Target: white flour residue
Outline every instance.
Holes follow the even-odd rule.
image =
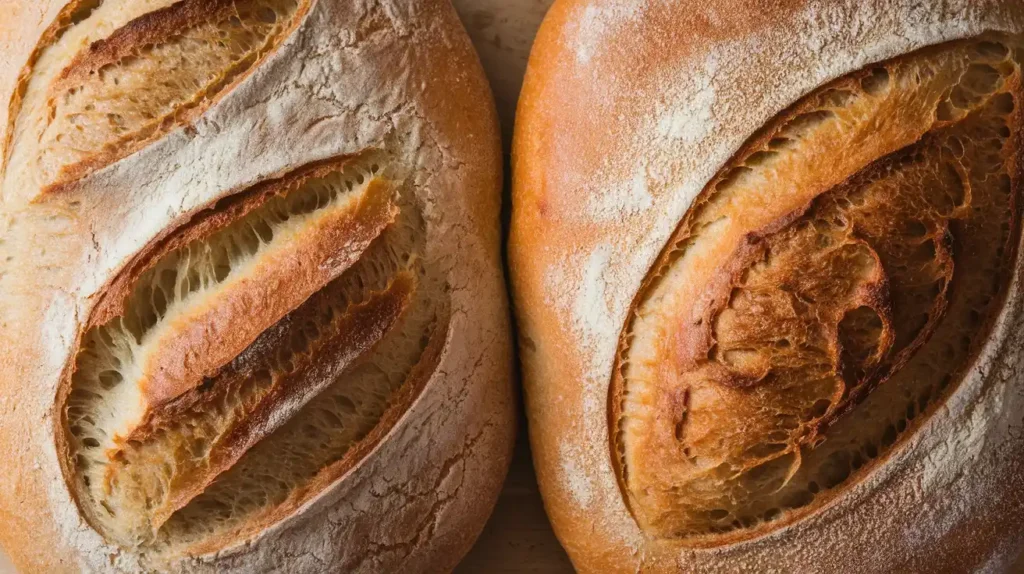
[[[614,247],[608,243],[601,243],[589,251],[577,252],[561,265],[554,266],[548,270],[546,278],[546,303],[568,318],[568,325],[585,359],[586,369],[583,374],[586,388],[595,392],[605,392],[613,362],[619,331],[630,298],[628,294],[619,292],[623,284],[621,278],[623,273],[633,273],[628,245]]]
[[[592,3],[585,7],[582,14],[576,19],[575,42],[577,64],[588,64],[595,54],[605,48],[605,39],[607,35],[625,24],[638,18],[642,13],[644,1],[640,0],[620,0],[605,3],[606,5],[598,6]]]
[[[695,144],[707,137],[717,128],[718,124],[713,113],[713,107],[717,101],[714,79],[719,67],[719,56],[712,52],[705,59],[698,71],[686,70],[680,74],[680,78],[699,78],[698,83],[689,87],[668,102],[658,115],[656,131],[662,138],[687,144]]]
[[[607,450],[605,415],[607,391],[618,333],[616,307],[609,303],[609,287],[614,284],[610,277],[614,259],[621,259],[621,254],[615,252],[609,243],[597,245],[593,250],[577,253],[563,264],[549,268],[546,278],[547,303],[568,319],[568,326],[579,343],[579,349],[585,368],[578,388],[580,412],[574,415],[578,436],[560,443],[559,462],[562,477],[559,481],[577,508],[585,509],[593,503],[598,493],[604,491],[595,482],[602,476],[588,461],[593,460],[597,452]],[[586,437],[581,442],[579,436]]]
[[[587,385],[583,390],[582,407],[586,435],[591,444],[597,444],[604,437],[606,429],[607,388],[601,384],[602,380],[596,380]]]
[[[610,244],[600,244],[592,251],[583,267],[583,271],[572,306],[573,327],[590,346],[600,340],[605,340],[609,337],[615,337],[616,329],[608,303],[607,296],[611,250]]]
[[[560,446],[559,458],[561,462],[561,469],[563,476],[563,481],[573,502],[582,509],[586,509],[592,501],[594,496],[593,487],[582,456],[570,442],[562,442]]]
[[[648,186],[646,165],[640,165],[636,170],[631,180],[605,188],[594,186],[588,196],[586,214],[592,221],[609,222],[615,222],[627,217],[639,215],[652,207],[653,199]]]
[[[992,400],[979,403],[967,419],[956,425],[952,433],[925,458],[922,479],[922,487],[926,493],[933,492],[937,489],[948,487],[961,473],[965,466],[975,466],[986,451],[986,437],[993,421],[1001,419],[996,401]]]
[[[597,37],[603,36],[604,26],[598,24],[600,11],[599,7],[592,5],[588,5],[585,9],[579,24],[577,40],[576,53],[577,62],[583,64],[589,63],[593,56],[594,51],[598,44]]]
[[[52,295],[45,309],[41,324],[41,341],[45,344],[44,351],[39,362],[40,370],[45,373],[47,377],[51,375],[58,375],[64,367],[75,340],[77,326],[75,323],[76,313],[74,301],[69,295],[59,292]],[[59,376],[53,376],[55,382]]]
[[[1003,310],[975,364],[935,418],[940,422],[931,422],[927,430],[922,430],[921,443],[934,445],[919,459],[921,499],[926,500],[942,500],[943,504],[923,510],[924,515],[906,535],[907,547],[926,548],[942,541],[955,529],[969,522],[972,518],[991,511],[990,502],[1005,485],[991,478],[991,474],[985,470],[1005,464],[999,461],[999,453],[1006,450],[1006,442],[1021,431],[1019,415],[1024,397],[1019,392],[1021,360],[1010,350],[1019,347],[1015,326],[1020,323],[1019,279],[1015,279],[1010,287],[1011,299]]]
[[[1022,397],[1016,387],[1021,366],[1020,359],[1011,355],[1007,361],[1008,350],[1017,345],[1014,338],[1021,314],[1019,296],[1011,295],[992,330],[989,339],[976,359],[975,366],[965,377],[954,395],[948,399],[943,412],[937,415],[959,422],[944,431],[946,436],[923,458],[922,487],[926,495],[951,486],[960,477],[971,474],[970,470],[985,467],[984,457],[998,449],[999,443],[1021,426],[1019,418],[1013,414],[1020,411]],[[1020,289],[1020,278],[1015,277],[1008,288],[1012,295]]]

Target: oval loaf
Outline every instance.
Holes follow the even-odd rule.
[[[481,531],[506,473],[514,432],[509,330],[499,251],[500,139],[494,107],[481,66],[448,0],[60,0],[5,2],[0,34],[0,312],[0,543],[23,572],[207,572],[444,571],[453,568]]]
[[[514,197],[510,260],[519,323],[530,433],[541,489],[556,532],[581,572],[1006,572],[1024,549],[1024,291],[1021,287],[1021,195],[1024,188],[1024,7],[1014,0],[812,0],[691,2],[558,0],[545,20],[532,53],[519,110],[513,154]]]

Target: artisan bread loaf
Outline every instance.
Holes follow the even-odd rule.
[[[333,0],[80,0],[10,3],[2,24],[0,82],[3,169],[0,173],[0,318],[4,351],[0,367],[0,543],[24,572],[139,571],[215,572],[440,571],[451,569],[468,550],[490,512],[506,471],[514,434],[510,340],[499,253],[500,147],[496,115],[482,69],[448,0],[345,2]]]
[[[542,492],[558,536],[581,571],[778,572],[1006,572],[1024,548],[1024,395],[1020,227],[1024,148],[1024,10],[1018,2],[791,1],[770,3],[730,0],[714,3],[559,0],[551,10],[534,48],[519,110],[513,157],[514,196],[510,261],[519,320],[530,432]]]

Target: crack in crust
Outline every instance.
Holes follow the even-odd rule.
[[[763,534],[819,508],[894,448],[895,443],[939,405],[967,365],[999,307],[1017,241],[1021,72],[1016,56],[1022,39],[994,35],[928,49],[856,73],[818,90],[758,134],[700,195],[641,289],[622,337],[609,400],[612,455],[628,506],[643,531],[694,546],[716,546]],[[890,144],[873,142],[884,131]]]

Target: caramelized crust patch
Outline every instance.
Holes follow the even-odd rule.
[[[286,38],[309,8],[304,0],[183,0],[172,4],[166,0],[147,0],[136,6],[113,0],[78,3],[54,25],[22,79],[22,88],[12,104],[12,136],[4,182],[4,196],[23,194],[34,198],[39,191],[54,190],[129,155],[178,126],[191,121]]]
[[[919,416],[932,411],[963,372],[999,307],[1018,237],[1021,70],[1016,56],[1021,39],[994,36],[927,49],[859,72],[818,90],[763,130],[710,184],[691,209],[643,286],[622,337],[611,393],[611,437],[623,492],[638,524],[651,535],[701,546],[724,544],[766,532],[821,506],[873,460],[881,459]]]

